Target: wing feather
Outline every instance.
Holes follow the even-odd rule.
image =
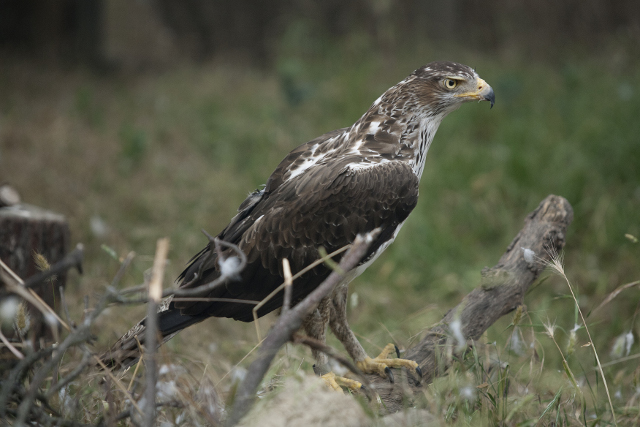
[[[282,283],[282,258],[288,258],[294,274],[320,257],[317,249],[322,245],[329,253],[353,242],[357,234],[367,232],[380,227],[383,231],[363,261],[392,236],[396,229],[407,217],[416,204],[418,195],[418,178],[406,163],[399,161],[389,161],[365,168],[350,168],[359,158],[352,155],[345,159],[322,162],[287,180],[281,178],[288,172],[281,164],[269,180],[264,192],[251,194],[252,200],[243,204],[243,208],[218,237],[237,245],[247,254],[248,264],[239,279],[209,293],[209,297],[262,300]],[[245,304],[213,302],[179,302],[175,304],[183,313],[192,315],[205,313],[212,316],[224,316],[246,321],[252,320],[251,305]],[[201,252],[183,274],[183,285],[190,282],[191,288],[206,283],[220,276],[217,263],[209,248]],[[294,302],[301,299],[318,286],[331,271],[321,264],[294,282]],[[258,314],[263,315],[281,306],[282,296],[277,294]],[[195,271],[205,262],[201,277],[196,280],[191,280]],[[300,152],[297,156],[289,156],[284,160],[290,162],[305,154]]]

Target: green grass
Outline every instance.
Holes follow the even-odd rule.
[[[565,265],[603,363],[612,362],[610,351],[617,337],[631,330],[637,338],[638,289],[629,288],[593,316],[588,315],[614,288],[640,278],[640,246],[625,237],[627,233],[640,237],[640,72],[636,59],[612,67],[606,53],[588,58],[573,57],[562,64],[533,63],[506,55],[483,55],[458,49],[453,57],[425,46],[387,58],[376,54],[355,36],[338,49],[314,44],[312,54],[302,54],[291,36],[273,70],[260,72],[235,65],[214,63],[179,67],[154,75],[95,77],[81,71],[42,70],[32,64],[15,61],[0,71],[0,178],[16,185],[25,201],[68,215],[74,240],[87,246],[85,276],[71,276],[67,294],[72,303],[72,315],[80,317],[83,296],[102,291],[118,266],[100,246],[105,243],[121,256],[132,250],[139,254],[125,284],[142,283],[142,273],[151,266],[156,239],[167,236],[172,240],[167,281],[173,280],[191,256],[207,242],[198,230],[220,231],[248,192],[263,184],[276,165],[292,148],[324,132],[352,124],[382,92],[428,60],[446,58],[471,64],[495,89],[497,102],[491,111],[486,104],[466,105],[446,119],[440,127],[426,164],[418,206],[393,245],[350,289],[358,294],[358,304],[350,309],[350,322],[371,354],[393,338],[405,347],[480,282],[480,269],[494,264],[520,228],[525,216],[550,192],[568,198],[576,213],[567,238]],[[491,362],[471,356],[425,391],[424,405],[444,421],[456,425],[532,425],[566,419],[569,424],[611,423],[607,403],[584,329],[577,331],[571,355],[566,349],[572,327],[579,322],[565,281],[552,276],[526,295],[528,313],[516,329],[504,318],[489,330],[484,351],[508,365],[486,372]],[[166,348],[176,359],[197,361],[217,381],[256,344],[254,327],[223,319],[212,319],[179,335]],[[621,424],[630,423],[637,414],[637,359],[604,367]],[[99,345],[104,347],[143,315],[144,308],[114,308],[101,319]],[[584,405],[569,381],[558,350],[542,326],[548,320],[559,325],[555,337],[584,393]],[[109,228],[105,236],[94,235],[89,224],[92,217],[100,217]],[[520,354],[510,350],[510,333],[523,333],[524,349]],[[460,398],[460,388],[489,383],[470,400]],[[511,385],[506,393],[499,385],[508,379]],[[229,387],[228,376],[219,387]]]

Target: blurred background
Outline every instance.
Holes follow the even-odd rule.
[[[494,265],[523,224],[524,217],[549,193],[566,197],[576,211],[564,254],[567,275],[575,287],[582,310],[587,314],[619,286],[640,279],[640,117],[640,4],[635,0],[550,1],[405,0],[345,1],[157,0],[0,0],[0,181],[12,183],[24,201],[65,215],[70,222],[71,242],[84,242],[87,252],[84,276],[70,275],[67,288],[73,316],[81,316],[83,297],[101,294],[119,266],[117,260],[133,250],[138,254],[123,286],[143,283],[143,273],[151,267],[156,240],[167,235],[172,242],[165,286],[169,286],[188,260],[207,243],[199,229],[218,234],[250,191],[263,184],[280,160],[293,148],[325,132],[354,123],[380,94],[422,65],[434,60],[452,60],[472,66],[496,91],[496,106],[468,104],[444,120],[428,156],[418,206],[393,246],[351,288],[350,322],[371,355],[391,339],[405,347],[416,340],[421,329],[435,322],[479,282],[481,268]],[[201,361],[220,379],[256,344],[254,326],[214,318],[179,335],[166,348],[180,358]],[[557,322],[562,345],[578,320],[565,280],[551,275],[527,294],[528,322],[543,349],[552,344],[541,335],[543,322]],[[627,354],[613,352],[618,338],[629,332],[638,339],[638,288],[633,286],[589,318],[594,341],[607,362]],[[144,315],[145,307],[113,307],[104,318],[98,346],[104,348]],[[509,318],[490,329],[488,339],[504,347]],[[592,366],[592,352],[589,348],[576,350],[569,364]],[[633,361],[614,365],[610,375],[628,377],[637,368]],[[559,353],[555,349],[546,352],[547,365],[561,370]],[[631,382],[620,382],[620,391],[633,394]]]

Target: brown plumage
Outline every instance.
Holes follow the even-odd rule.
[[[357,234],[380,228],[381,233],[357,268],[321,307],[341,312],[332,316],[331,326],[355,360],[362,360],[366,355],[346,324],[346,309],[342,301],[346,299],[346,284],[364,270],[393,240],[417,202],[419,182],[429,146],[442,119],[466,101],[487,100],[494,102],[493,90],[470,67],[450,62],[434,62],[418,69],[404,80],[385,92],[354,125],[327,133],[300,146],[287,155],[269,178],[264,189],[256,190],[241,204],[238,213],[217,237],[238,246],[247,255],[247,265],[235,279],[201,296],[261,301],[283,283],[282,258],[288,258],[294,274],[321,257],[318,250],[321,246],[329,253],[353,242]],[[183,328],[212,316],[251,322],[253,305],[231,302],[197,302],[175,301],[160,316],[160,329],[166,339]],[[179,279],[182,287],[194,288],[212,281],[220,276],[220,264],[214,248],[209,245],[194,257]],[[293,304],[306,296],[331,273],[325,265],[319,265],[293,282]],[[107,360],[124,359],[114,350],[137,350],[132,337],[145,327],[140,323],[136,332],[131,332],[115,345]],[[321,313],[305,322],[308,333],[322,339],[329,316]],[[280,292],[257,312],[261,316],[281,307],[284,296]],[[227,248],[222,253],[224,258],[234,254]],[[134,354],[126,354],[124,360],[133,360]]]

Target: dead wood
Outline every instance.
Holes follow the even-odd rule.
[[[281,315],[278,320],[262,343],[256,358],[248,369],[246,377],[239,386],[227,425],[232,426],[236,425],[244,415],[248,413],[256,398],[256,390],[270,366],[273,359],[281,347],[290,340],[295,332],[302,326],[302,322],[317,306],[321,300],[331,292],[343,277],[345,273],[355,267],[362,258],[372,241],[379,234],[379,228],[364,236],[358,235],[351,247],[342,259],[338,268],[331,273],[321,284],[298,304]]]
[[[0,207],[0,259],[14,272],[22,279],[29,278],[39,274],[40,281],[36,290],[37,295],[50,307],[58,312],[59,288],[64,287],[66,280],[66,269],[57,270],[55,278],[47,273],[41,274],[38,266],[34,258],[35,253],[41,254],[49,264],[53,264],[63,259],[69,245],[70,235],[68,222],[64,216],[36,207],[24,204],[16,204],[8,207]],[[40,311],[29,303],[24,317],[28,319],[28,327],[21,328],[21,332],[30,338],[37,347],[41,338],[53,338],[50,327],[45,321]],[[7,336],[10,340],[19,341],[19,336],[11,331]],[[4,292],[6,287],[0,278],[0,292]],[[3,186],[4,197],[6,199],[7,186]],[[41,281],[48,276],[49,280]]]
[[[366,375],[370,382],[383,401],[385,410],[389,413],[397,412],[406,405],[407,394],[412,395],[419,392],[422,386],[431,383],[433,379],[445,373],[447,358],[442,356],[448,353],[456,355],[457,340],[452,335],[450,325],[455,319],[460,321],[461,331],[466,340],[477,340],[495,322],[501,317],[513,311],[523,303],[524,295],[545,268],[552,255],[559,253],[564,246],[566,231],[573,218],[573,210],[568,201],[562,197],[551,195],[542,201],[538,207],[526,217],[524,226],[512,242],[494,267],[483,269],[481,284],[464,298],[459,305],[448,311],[439,324],[427,330],[419,343],[406,351],[402,357],[418,362],[423,373],[421,382],[409,375],[397,373],[394,385],[376,375]]]

